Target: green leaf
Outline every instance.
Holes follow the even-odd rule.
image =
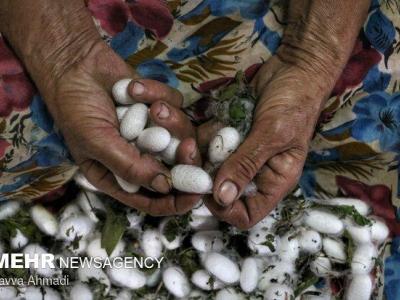
[[[346,261],[349,265],[351,263],[355,249],[355,244],[351,236],[347,230],[345,230],[343,234],[344,241],[346,246],[346,257],[347,255]]]
[[[354,206],[346,205],[327,205],[316,203],[312,207],[318,208],[322,208],[330,211],[336,215],[340,218],[351,217],[356,224],[362,226],[370,225],[373,223],[368,218],[362,215],[356,210]]]
[[[317,276],[310,272],[307,272],[302,278],[296,288],[294,292],[295,296],[296,297],[309,287],[315,284],[319,281],[319,278]]]
[[[128,225],[128,221],[124,212],[114,212],[109,206],[107,213],[106,220],[102,230],[101,247],[105,249],[108,255],[112,255],[111,254],[122,237]]]

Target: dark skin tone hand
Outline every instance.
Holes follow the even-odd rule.
[[[220,124],[205,124],[195,129],[181,110],[182,97],[177,91],[157,82],[141,79],[116,55],[101,41],[82,0],[62,1],[38,0],[36,5],[28,12],[24,9],[28,4],[27,0],[9,0],[0,2],[0,28],[24,63],[42,94],[51,113],[64,135],[72,155],[90,181],[102,190],[126,204],[155,215],[165,215],[187,212],[200,198],[196,195],[170,193],[169,170],[149,155],[143,154],[119,137],[118,125],[109,91],[113,83],[122,78],[133,77],[145,87],[145,94],[137,95],[134,90],[135,84],[130,85],[129,92],[135,100],[150,104],[150,114],[154,122],[166,128],[183,141],[178,152],[178,162],[199,165],[201,161],[195,137],[200,148],[205,148],[210,136],[219,128]],[[282,38],[282,43],[276,54],[267,61],[258,72],[252,83],[259,98],[251,132],[241,146],[218,170],[214,183],[213,197],[205,197],[206,205],[218,218],[245,230],[260,221],[296,185],[302,170],[312,135],[321,110],[348,59],[358,32],[366,17],[370,0],[347,1],[343,0],[298,0],[289,2],[288,23]],[[115,181],[113,173],[131,182],[150,187],[164,195],[153,199],[144,194],[130,195],[121,190]],[[255,196],[244,198],[240,196],[251,179],[257,183],[258,191]]]

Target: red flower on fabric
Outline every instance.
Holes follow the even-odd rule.
[[[1,160],[4,156],[8,147],[10,146],[10,142],[9,144],[6,140],[0,139],[0,158]]]
[[[159,0],[128,0],[127,2],[120,0],[88,0],[88,8],[96,19],[99,20],[101,27],[109,34],[113,36],[122,31],[125,27],[128,21],[131,21],[143,28],[150,31],[159,39],[165,38],[172,28],[174,19],[165,1]]]
[[[336,182],[338,186],[345,195],[349,197],[353,197],[364,201],[370,205],[373,211],[373,214],[380,217],[384,219],[390,229],[392,235],[400,235],[400,223],[396,219],[395,208],[391,202],[392,192],[387,186],[383,185],[368,185],[359,181],[347,178],[343,176],[336,176]]]
[[[348,62],[336,84],[332,92],[332,96],[341,95],[347,88],[356,86],[361,83],[364,78],[370,69],[375,65],[379,63],[382,57],[380,53],[374,49],[369,46],[364,46],[361,40],[357,40],[355,46]]]
[[[20,62],[7,46],[3,38],[0,37],[0,117],[6,117],[14,110],[21,110],[27,108],[30,104],[35,91],[34,87],[24,70]]]

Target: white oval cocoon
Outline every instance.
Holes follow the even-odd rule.
[[[305,213],[304,221],[305,225],[309,226],[310,228],[322,233],[335,235],[339,235],[344,230],[344,225],[342,221],[336,216],[330,213],[318,210],[310,210]]]
[[[31,217],[33,221],[41,231],[47,235],[53,236],[57,233],[58,229],[58,224],[56,219],[52,213],[51,213],[41,205],[36,205],[32,207],[30,211]]]
[[[20,203],[16,201],[8,201],[3,204],[0,205],[0,220],[4,220],[16,214],[20,208]]]
[[[120,124],[120,130],[121,136],[130,141],[138,137],[143,131],[147,122],[148,116],[148,107],[142,103],[138,103],[131,106],[126,112]]]
[[[166,163],[171,165],[175,164],[176,154],[178,148],[180,144],[180,140],[174,137],[171,137],[170,141],[167,147],[160,153],[161,155],[162,160]]]
[[[341,205],[354,206],[354,207],[358,212],[359,213],[364,216],[368,215],[370,211],[370,206],[365,202],[361,200],[352,198],[335,198],[320,202],[322,203],[330,205]]]
[[[330,261],[329,258],[321,256],[317,257],[310,263],[310,270],[317,276],[321,277],[325,277],[330,275],[332,271],[332,266]]]
[[[141,246],[144,253],[147,257],[158,258],[162,255],[163,248],[163,244],[162,244],[159,232],[157,230],[149,229],[148,229],[143,232],[141,240]]]
[[[185,274],[182,269],[176,266],[173,266],[169,267],[163,271],[163,282],[168,291],[176,297],[181,298],[185,297],[190,293],[191,289],[190,284]]]
[[[227,287],[229,288],[225,288],[217,292],[217,293],[215,296],[215,300],[245,300],[247,299],[243,294],[238,292],[233,288],[231,287]]]
[[[173,250],[180,247],[182,242],[182,236],[178,234],[175,236],[174,240],[170,241],[167,238],[164,234],[164,232],[165,228],[168,223],[169,222],[173,222],[173,218],[165,218],[160,222],[159,227],[160,237],[163,244],[165,248],[169,250]]]
[[[224,283],[231,284],[238,282],[240,277],[240,272],[237,264],[227,257],[221,254],[214,252],[210,252],[205,258],[204,265],[208,272],[209,272]]]
[[[252,258],[253,257],[249,257],[245,259],[244,260],[242,264],[240,279],[240,286],[242,290],[246,293],[250,293],[256,289],[258,282],[259,277],[259,273],[256,259]]]
[[[123,190],[129,193],[135,193],[140,189],[140,185],[134,184],[127,181],[118,176],[115,175],[116,180],[120,186]]]
[[[231,127],[226,127],[219,130],[216,135],[211,141],[209,145],[208,154],[209,160],[213,163],[219,163],[225,161],[230,155],[232,153],[237,149],[240,144],[241,140],[240,134],[235,128]]]
[[[91,184],[88,180],[81,172],[76,172],[78,173],[74,176],[74,180],[77,185],[86,190],[93,192],[97,192],[99,191],[95,186]]]
[[[142,150],[148,152],[161,152],[167,148],[171,140],[171,136],[169,132],[164,128],[158,126],[152,127],[144,129],[140,134],[137,140],[137,146]]]
[[[196,166],[188,165],[177,165],[172,168],[171,173],[173,186],[178,190],[184,192],[190,193],[201,194],[210,193],[212,189],[213,183],[210,175],[201,168]]]
[[[118,121],[121,122],[126,112],[128,111],[129,107],[127,106],[119,106],[117,107],[116,108],[116,113]]]
[[[13,300],[18,299],[17,296],[17,291],[15,287],[11,286],[0,286],[0,296],[2,300]]]
[[[91,233],[94,227],[94,222],[90,218],[86,216],[81,215],[79,216],[72,216],[60,222],[59,231],[57,237],[63,240],[68,241],[72,241],[76,239],[74,238],[81,237],[85,240],[90,233]]]
[[[128,288],[134,290],[142,288],[146,283],[146,277],[144,273],[137,269],[133,268],[117,268],[113,267],[108,269],[107,273],[110,279],[111,283],[119,287]]]
[[[323,244],[323,249],[325,253],[328,257],[331,260],[338,263],[342,263],[346,262],[346,260],[347,256],[345,250],[345,246],[343,242],[331,238],[325,237],[322,242]]]
[[[212,251],[219,252],[224,248],[223,234],[221,231],[217,231],[213,230],[214,231],[201,231],[197,232],[192,236],[191,241],[192,245],[197,251],[204,252],[208,252]]]
[[[346,229],[349,234],[354,242],[354,243],[358,244],[369,243],[371,242],[371,227],[369,226],[350,225],[346,227]]]
[[[350,281],[345,293],[345,299],[348,300],[369,300],[371,296],[373,289],[373,284],[370,275],[366,274],[367,275],[359,275],[353,276],[353,277]]]
[[[377,256],[377,250],[375,246],[371,243],[367,244],[362,244],[357,246],[354,252],[351,264],[351,269],[353,274],[369,274],[373,268],[375,264]]]
[[[70,294],[70,299],[90,300],[93,300],[93,294],[88,285],[84,283],[78,282],[76,283],[75,283],[71,289]]]
[[[120,104],[125,105],[130,104],[134,104],[135,102],[130,96],[128,92],[128,87],[130,83],[132,80],[131,78],[128,78],[117,81],[113,86],[112,89],[112,93],[114,100]]]
[[[10,243],[12,249],[20,249],[24,247],[29,241],[27,237],[18,229],[16,229],[16,234],[15,236],[11,238]]]
[[[265,217],[264,217],[261,221],[254,225],[249,231],[254,232],[252,231],[256,231],[258,232],[259,230],[268,231],[272,231],[273,227],[277,221],[278,220],[274,217],[269,215]]]
[[[72,216],[78,216],[82,214],[82,212],[78,206],[74,203],[70,203],[63,208],[61,213],[59,216],[59,220],[62,221]]]
[[[373,220],[372,221],[372,225],[370,228],[372,241],[377,242],[375,243],[381,244],[386,240],[389,235],[389,230],[386,224],[380,220],[375,219]]]
[[[125,243],[122,239],[118,242],[110,256],[107,253],[105,249],[101,247],[101,238],[96,238],[89,242],[89,243],[87,247],[87,252],[88,256],[93,257],[98,257],[104,260],[107,258],[113,258],[119,256],[121,256],[125,248]]]
[[[295,266],[293,262],[283,261],[279,261],[274,263],[268,265],[268,266],[262,273],[259,280],[258,285],[258,289],[264,291],[268,289],[270,285],[276,283],[283,284],[288,278],[292,279],[296,276],[295,273],[296,273]]]
[[[284,300],[293,299],[294,297],[294,293],[292,289],[288,286],[283,284],[279,284],[275,283],[276,284],[271,284],[264,294],[264,300]]]
[[[224,287],[224,283],[217,279],[212,278],[210,274],[207,271],[203,270],[197,270],[192,274],[191,281],[194,285],[203,290],[207,291],[216,290],[220,289]]]
[[[151,274],[147,274],[146,282],[146,286],[153,287],[157,286],[159,283],[161,279],[162,275],[161,269],[158,269],[158,268],[154,270],[153,271]]]
[[[35,268],[35,264],[33,262],[29,264],[29,265],[31,272],[32,272],[45,277],[50,277],[54,276],[57,272],[57,269],[53,268],[52,268],[47,264],[43,264],[43,260],[53,255],[49,253],[44,249],[44,248],[37,244],[28,244],[23,250],[23,254],[27,254],[31,257],[34,257],[35,254],[38,254],[38,266],[39,267]]]
[[[299,256],[300,248],[298,239],[295,237],[293,237],[289,234],[284,235],[280,240],[280,250],[279,255],[282,260],[291,261],[295,261]]]
[[[248,246],[255,254],[262,255],[270,256],[275,255],[279,253],[280,243],[280,237],[268,231],[261,229],[258,230],[251,230],[249,233],[247,242]]]
[[[313,230],[303,230],[298,237],[299,241],[300,250],[306,253],[314,254],[318,252],[322,249],[322,242],[320,234],[317,231]]]

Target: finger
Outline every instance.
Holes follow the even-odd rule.
[[[183,105],[183,97],[181,93],[165,84],[155,80],[147,79],[134,79],[128,86],[128,94],[136,101],[150,104],[154,103],[158,101],[164,101],[178,108]]]
[[[151,105],[150,110],[150,116],[153,122],[160,126],[165,128],[174,136],[181,140],[190,137],[196,137],[196,132],[194,127],[186,114],[181,110],[171,105],[164,101],[158,101]]]
[[[207,153],[209,144],[212,138],[216,135],[217,131],[224,127],[223,123],[220,122],[216,120],[211,120],[209,121],[204,123],[197,127],[197,138],[198,146],[202,154],[203,153]]]
[[[127,142],[121,137],[116,129],[112,128],[105,128],[100,130],[99,134],[89,141],[90,145],[86,148],[90,149],[90,153],[93,158],[101,163],[114,174],[131,183],[142,185],[150,188],[161,193],[167,193],[171,190],[170,175],[169,170],[152,156],[148,154],[141,154],[135,146]]]

